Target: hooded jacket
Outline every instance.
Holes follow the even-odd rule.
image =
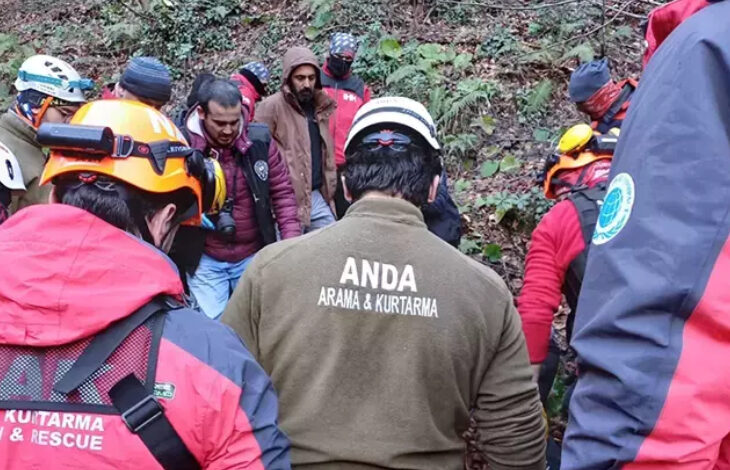
[[[286,161],[296,197],[299,217],[302,225],[309,226],[311,213],[312,169],[311,146],[307,118],[289,84],[291,76],[295,69],[302,65],[311,65],[320,73],[317,59],[309,49],[302,47],[294,47],[287,51],[283,60],[283,81],[280,91],[258,103],[255,119],[268,125]],[[322,163],[323,183],[320,190],[326,202],[332,202],[336,189],[336,172],[333,141],[329,131],[329,120],[337,105],[322,89],[321,81],[318,75],[314,96],[315,116],[318,123],[322,144]]]
[[[47,158],[41,147],[36,141],[36,130],[18,116],[13,110],[10,109],[0,117],[0,142],[4,143],[13,153],[16,157],[21,169],[26,190],[18,196],[14,196],[9,212],[13,213],[25,207],[36,204],[44,204],[48,203],[52,185],[39,186],[39,181]]]
[[[157,469],[161,467],[137,435],[132,434],[114,408],[110,407],[109,388],[132,371],[162,395],[155,392],[170,422],[203,469],[289,469],[287,439],[277,428],[277,399],[268,378],[232,330],[190,309],[173,310],[159,319],[136,329],[78,389],[65,396],[53,391],[54,384],[66,373],[92,338],[158,296],[181,297],[182,284],[170,260],[159,250],[81,209],[61,204],[33,206],[9,218],[0,229],[0,256],[7,267],[0,278],[0,364],[0,467],[7,470],[92,468],[97,469]]]
[[[240,135],[229,148],[213,148],[195,107],[188,116],[186,127],[191,146],[217,158],[225,175],[228,196],[234,198],[233,215],[236,226],[234,239],[230,242],[213,231],[206,236],[205,253],[214,258],[228,262],[238,262],[257,252],[264,244],[258,225],[251,191],[241,164],[237,159],[249,157],[249,151],[253,144],[248,138],[247,132],[248,126],[247,111],[243,113]],[[302,232],[297,215],[297,206],[289,174],[276,144],[272,139],[268,151],[268,171],[265,176],[268,181],[271,205],[283,239],[299,236]]]
[[[697,12],[711,4],[709,0],[676,0],[654,9],[649,13],[645,38],[647,42],[647,46],[642,61],[644,69],[651,58],[659,47],[674,30],[685,20]]]
[[[578,353],[580,376],[570,406],[570,418],[563,446],[562,469],[687,470],[727,469],[730,458],[730,409],[728,405],[730,338],[730,213],[727,208],[730,197],[730,25],[730,2],[725,1],[705,7],[686,20],[668,37],[648,64],[622,131],[612,166],[610,182],[593,238],[579,303],[572,345]]]

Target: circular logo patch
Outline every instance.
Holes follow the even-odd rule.
[[[621,173],[614,178],[607,191],[595,229],[592,240],[593,244],[598,245],[606,243],[615,237],[622,230],[629,220],[635,199],[635,188],[633,178],[627,173]]]
[[[269,168],[267,162],[262,160],[258,160],[254,165],[254,170],[256,174],[262,181],[266,181],[268,178],[268,174]]]

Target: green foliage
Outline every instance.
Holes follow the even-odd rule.
[[[533,187],[528,193],[515,193],[508,191],[503,191],[489,195],[483,201],[484,205],[494,208],[494,218],[497,223],[501,223],[509,215],[513,216],[510,220],[514,219],[520,222],[522,227],[527,231],[532,229],[540,219],[553,205],[553,201],[546,199],[543,195],[539,188]]]
[[[495,263],[502,259],[502,249],[500,245],[493,243],[491,243],[484,246],[482,252],[483,256],[490,262]]]
[[[591,45],[587,43],[581,43],[575,46],[563,54],[561,59],[563,60],[571,58],[578,58],[582,62],[588,62],[594,60],[596,55],[595,51]]]
[[[309,0],[312,16],[312,20],[309,26],[305,32],[305,37],[311,41],[315,40],[320,36],[324,29],[334,18],[333,8],[335,4],[335,0]]]
[[[16,79],[18,70],[23,61],[29,56],[35,53],[33,48],[26,44],[21,45],[17,36],[12,34],[0,33],[0,102],[3,108],[8,107],[15,97],[11,93],[10,85]]]
[[[431,94],[429,102],[429,110],[442,128],[451,130],[464,124],[482,104],[489,105],[491,100],[499,93],[499,86],[494,82],[477,79],[466,79],[460,81],[453,92],[449,93],[442,90],[437,92],[435,88]]]
[[[209,50],[225,50],[234,48],[231,32],[235,26],[241,22],[241,4],[236,0],[178,0],[174,5],[168,2],[154,2],[151,6],[146,19],[142,22],[139,36],[137,53],[156,56],[171,67],[176,76],[181,76],[180,70],[195,54]]]
[[[462,133],[458,134],[450,134],[443,137],[443,144],[445,155],[448,160],[463,159],[471,154],[478,144],[479,140],[476,135],[468,133]]]
[[[498,26],[496,30],[488,34],[483,41],[480,48],[480,52],[487,57],[495,59],[515,52],[520,49],[519,44],[511,29],[502,26]]]
[[[463,193],[471,188],[471,181],[462,178],[462,179],[457,180],[454,184],[454,192],[457,194]]]
[[[496,161],[490,161],[488,160],[483,163],[480,171],[481,177],[486,178],[490,177],[494,175],[499,171],[500,163]]]
[[[523,92],[518,96],[520,103],[520,111],[523,116],[528,117],[533,117],[544,114],[548,109],[549,104],[552,94],[554,85],[550,79],[543,79],[538,85],[533,88]]]
[[[398,59],[402,54],[402,48],[400,44],[397,39],[390,37],[385,37],[380,40],[379,45],[379,53],[383,56],[392,59]]]
[[[521,163],[515,156],[511,154],[506,154],[502,159],[499,164],[499,170],[504,173],[508,173],[516,171],[520,167]]]
[[[463,253],[468,255],[478,253],[481,251],[482,239],[472,239],[465,236],[462,239],[459,246],[459,250]]]

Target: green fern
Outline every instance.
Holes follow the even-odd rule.
[[[454,94],[449,101],[448,106],[443,108],[443,112],[438,116],[438,123],[446,129],[452,129],[457,124],[470,115],[469,111],[484,103],[490,106],[490,100],[496,96],[498,89],[496,85],[491,82],[487,82],[477,79],[471,79],[460,82]]]
[[[523,100],[522,113],[527,116],[531,116],[543,113],[546,109],[549,103],[553,90],[553,82],[549,79],[544,79],[534,88],[528,92],[526,94]]]

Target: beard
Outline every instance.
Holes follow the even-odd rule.
[[[309,88],[304,88],[295,92],[297,99],[300,103],[309,103],[313,101],[314,97],[314,90]]]

